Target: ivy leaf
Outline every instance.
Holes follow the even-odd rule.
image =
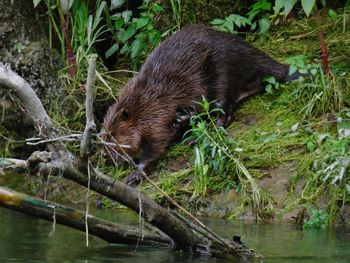
[[[310,14],[314,6],[315,6],[316,0],[301,0],[302,7],[307,16],[307,18]]]

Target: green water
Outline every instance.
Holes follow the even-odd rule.
[[[232,260],[214,259],[195,257],[188,253],[172,252],[166,248],[138,247],[134,246],[116,245],[111,246],[99,239],[91,236],[89,248],[85,248],[85,233],[80,232],[57,224],[53,232],[52,223],[2,208],[0,208],[0,263],[5,262],[83,262],[87,263],[96,262],[122,262],[135,263],[148,262],[152,263],[165,262],[182,262],[186,263],[213,262],[217,263],[232,262]],[[237,221],[221,220],[206,220],[206,223],[224,237],[230,237],[238,232],[246,244],[263,255],[263,259],[247,262],[272,262],[276,263],[283,262],[321,263],[326,262],[350,262],[350,229],[338,229],[315,231],[311,230],[303,231],[291,224],[279,224],[275,225],[261,224],[243,224]],[[99,216],[121,223],[136,223],[136,218],[132,213],[115,211],[95,211]]]

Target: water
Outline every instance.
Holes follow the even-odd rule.
[[[85,248],[85,233],[59,225],[55,226],[54,233],[50,235],[53,229],[52,223],[6,209],[0,207],[0,262],[84,262],[88,263],[95,262],[116,262],[149,263],[167,262],[171,263],[180,262],[188,263],[213,262],[217,263],[232,262],[232,260],[224,259],[211,259],[200,257],[195,257],[187,253],[173,252],[165,248],[140,247],[121,245],[111,245],[97,238],[90,236],[90,243],[89,248]],[[235,234],[239,233],[246,244],[263,255],[263,259],[249,262],[270,262],[274,263],[293,262],[310,263],[337,262],[341,263],[350,262],[350,229],[320,230],[322,231],[310,230],[304,231],[292,224],[277,224],[273,225],[263,224],[243,224],[239,222],[226,220],[206,220],[208,225],[213,228],[222,236],[228,238]],[[136,224],[137,220],[133,213],[122,211],[94,211],[95,214],[116,222]]]

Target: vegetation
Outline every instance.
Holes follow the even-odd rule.
[[[210,108],[210,102],[201,101],[203,112],[191,118],[191,129],[182,143],[173,146],[156,167],[153,175],[158,185],[172,197],[189,208],[196,209],[198,204],[219,193],[232,191],[237,193],[236,208],[225,213],[226,217],[238,217],[249,207],[257,217],[264,219],[302,207],[320,207],[325,210],[309,209],[311,217],[304,227],[322,227],[335,219],[341,209],[350,202],[350,136],[350,119],[349,30],[350,9],[347,0],[341,9],[331,9],[326,5],[320,5],[317,11],[317,1],[263,1],[257,1],[244,13],[213,18],[210,24],[218,29],[243,35],[247,40],[280,60],[290,64],[290,73],[297,71],[310,75],[302,81],[282,85],[272,78],[265,78],[267,93],[253,97],[243,103],[236,113],[234,123],[226,130],[215,126],[215,118],[221,111]],[[100,55],[101,61],[98,66],[96,104],[105,107],[111,102],[133,70],[137,70],[143,60],[165,35],[171,34],[182,26],[184,10],[181,1],[170,0],[171,11],[151,0],[144,0],[137,16],[124,8],[126,1],[114,1],[114,6],[108,6],[107,1],[98,1],[91,7],[82,0],[75,0],[72,6],[65,11],[53,0],[34,1],[35,6],[43,8],[48,19],[48,35],[53,48],[59,43],[62,57],[66,58],[68,53],[65,35],[60,26],[62,14],[70,11],[70,39],[77,69],[74,78],[69,77],[66,70],[62,70],[62,78],[65,82],[67,95],[65,100],[53,103],[51,114],[57,123],[67,131],[82,130],[84,112],[82,83],[85,78],[86,56],[96,51],[96,44],[105,40],[107,34],[113,39],[106,51]],[[272,193],[264,182],[278,169],[288,167],[287,183],[283,192]],[[326,31],[325,40],[329,52],[330,72],[326,75],[319,56],[318,24]],[[106,173],[119,179],[127,175],[131,169],[124,167],[112,168],[107,166],[97,152],[94,160]],[[165,11],[171,12],[172,22],[163,32],[157,23]],[[118,54],[115,71],[108,72],[102,63],[103,59]],[[162,201],[166,201],[148,185],[144,183],[143,188]],[[10,144],[0,154],[9,156]],[[66,105],[73,105],[61,115],[60,107],[66,109]],[[73,141],[70,147],[79,150]],[[320,16],[313,15],[320,10]],[[187,145],[194,140],[194,146]],[[111,204],[105,201],[106,207]],[[321,203],[321,199],[328,201]]]

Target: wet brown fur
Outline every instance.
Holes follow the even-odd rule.
[[[226,113],[222,120],[222,125],[227,126],[232,122],[232,114],[237,103],[249,96],[263,91],[262,80],[264,76],[273,76],[280,82],[288,80],[288,67],[275,61],[266,54],[237,37],[231,34],[217,31],[209,27],[196,25],[186,27],[164,41],[151,53],[136,76],[128,82],[121,92],[118,101],[109,108],[104,120],[104,127],[119,144],[127,145],[131,148],[123,148],[129,155],[140,158],[140,166],[144,167],[161,156],[174,138],[178,135],[173,125],[179,111],[193,107],[198,107],[193,101],[200,101],[203,95],[208,101],[216,101]]]

